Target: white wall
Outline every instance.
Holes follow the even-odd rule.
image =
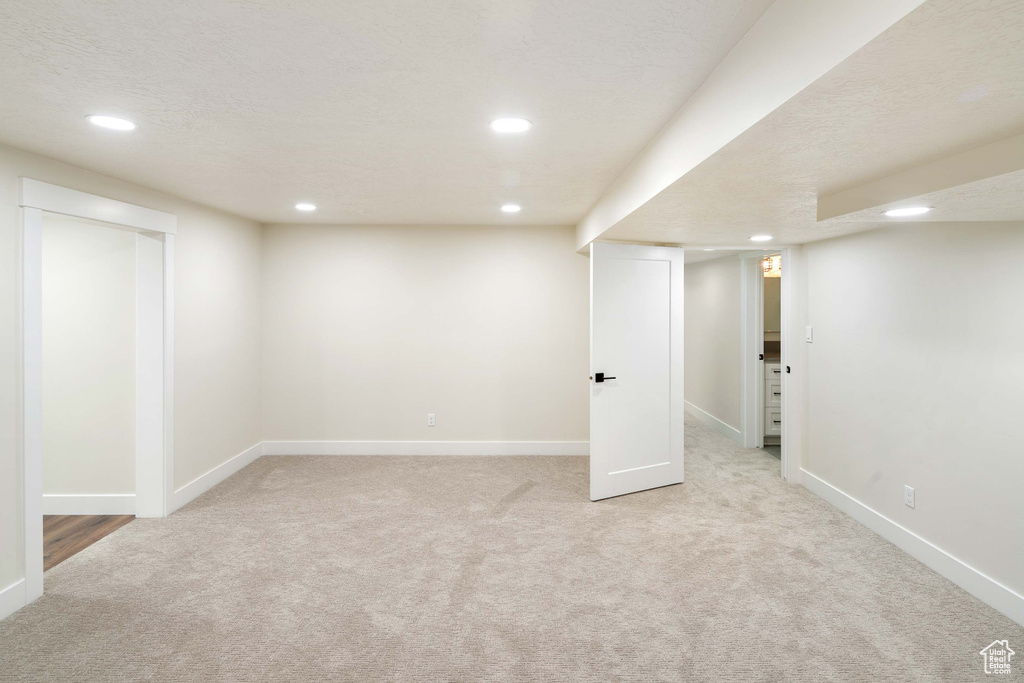
[[[1012,590],[1024,595],[1024,494],[1024,452],[1020,430],[1024,420],[1024,303],[1024,223],[915,223],[805,245],[808,324],[814,325],[814,343],[807,345],[807,428],[803,468]],[[903,485],[916,488],[916,509],[903,505]]]
[[[135,494],[134,436],[135,380],[135,233],[53,214],[45,213],[43,224],[42,350],[43,494]]]
[[[555,441],[588,440],[588,260],[574,252],[572,227],[417,227],[267,226],[264,235],[264,433],[266,440]],[[426,426],[427,412],[437,413],[437,427]]]
[[[262,227],[253,222],[191,204],[176,211],[179,220],[175,246],[175,488],[180,488],[261,440],[260,395],[261,391],[262,289],[261,266]]]
[[[781,278],[765,277],[763,281],[763,296],[764,318],[763,325],[765,333],[765,340],[779,341],[781,328]]]
[[[741,262],[736,255],[714,260],[689,264],[685,268],[685,365],[687,369],[685,383],[685,399],[689,403],[736,430],[740,429],[741,399],[740,337]]]
[[[17,410],[19,392],[20,344],[19,314],[20,212],[18,205],[18,176],[23,176],[177,214],[175,318],[175,486],[179,487],[260,441],[260,267],[261,227],[253,222],[24,151],[0,145],[0,552],[0,591],[22,576],[21,534],[23,529]]]

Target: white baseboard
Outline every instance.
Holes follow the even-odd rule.
[[[1024,626],[1024,597],[975,569],[969,565],[867,506],[806,470],[801,469],[801,483],[811,491],[898,547],[933,570],[1016,622]]]
[[[136,501],[135,494],[43,494],[42,509],[44,515],[134,515],[136,511]]]
[[[253,446],[174,492],[171,512],[178,509],[264,455],[589,455],[589,441],[528,442],[470,441],[426,441],[422,442],[404,441],[264,441]]]
[[[170,513],[177,510],[259,458],[263,453],[263,441],[254,445],[204,474],[182,487],[174,491]]]
[[[12,614],[26,605],[26,588],[24,578],[19,580],[0,591],[0,620],[4,619]]]
[[[731,426],[696,406],[688,401],[684,401],[686,412],[700,421],[738,444],[742,446],[742,436],[740,430]]]
[[[428,456],[453,455],[463,456],[556,455],[589,455],[589,441],[553,441],[549,442],[535,441],[264,441],[264,455],[405,455]]]

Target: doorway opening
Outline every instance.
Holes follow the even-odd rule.
[[[756,250],[726,246],[686,248],[686,329],[685,352],[687,368],[685,398],[687,414],[744,449],[759,449],[766,458],[761,468],[773,470],[787,479],[787,427],[786,423],[788,351],[787,337],[790,288],[787,279],[787,258],[792,249]]]
[[[764,371],[763,376],[763,397],[764,411],[761,448],[781,461],[782,421],[782,390],[781,339],[781,298],[782,258],[780,252],[764,255],[762,262],[762,277],[761,318]]]
[[[743,447],[760,448],[779,460],[781,476],[788,480],[787,407],[791,366],[789,362],[788,327],[789,314],[788,249],[747,252],[740,255],[741,267],[741,427]]]
[[[135,429],[136,241],[134,233],[116,226],[43,211],[42,232],[42,459],[45,571],[134,518],[135,510]]]
[[[44,511],[63,514],[70,509],[63,506],[94,505],[93,513],[124,513],[128,506],[135,516],[162,517],[168,513],[173,467],[173,250],[176,216],[22,177],[19,205],[22,209],[21,300],[21,435],[19,457],[23,479],[23,540],[18,550],[24,571],[16,601],[28,605],[42,595],[44,564]],[[94,280],[105,281],[108,300],[92,303],[94,310],[82,322],[82,330],[103,325],[103,309],[133,307],[133,343],[124,348],[135,375],[126,381],[123,370],[100,373],[115,384],[86,391],[92,401],[105,401],[110,415],[130,416],[130,425],[89,424],[98,417],[78,414],[79,428],[94,431],[93,450],[115,447],[134,467],[134,475],[116,485],[135,492],[113,491],[109,494],[61,494],[44,503],[44,417],[52,410],[69,415],[60,400],[74,397],[76,385],[89,383],[87,346],[117,343],[102,329],[94,329],[95,338],[73,340],[52,338],[51,359],[65,357],[57,375],[44,377],[44,236],[46,223],[52,223],[77,240],[87,227],[102,226],[107,232],[106,252],[124,260],[129,253],[134,259],[129,269],[111,267],[118,258],[98,269],[79,253],[76,258]],[[52,468],[53,482],[82,467],[69,461]],[[116,278],[134,280],[134,293],[124,298]],[[75,441],[50,432],[56,451]],[[48,396],[56,401],[56,405],[44,405],[44,388],[49,386]],[[121,394],[129,385],[133,390],[130,401]],[[82,482],[93,473],[87,472],[71,479]],[[124,431],[132,431],[133,439],[125,439]]]

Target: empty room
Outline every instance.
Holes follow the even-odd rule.
[[[779,0],[380,2],[297,0],[7,0],[0,4],[0,636],[0,681],[684,681],[964,681],[1024,677],[1024,352],[1024,3],[1019,0]]]

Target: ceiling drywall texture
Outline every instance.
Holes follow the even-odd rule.
[[[684,264],[693,264],[726,258],[738,258],[740,254],[756,251],[748,248],[740,249],[716,249],[712,251],[706,251],[702,248],[684,249]],[[771,253],[771,250],[765,250],[764,254]]]
[[[935,192],[870,208],[829,219],[828,224],[863,223],[878,222],[880,214],[889,209],[908,206],[927,206],[933,209],[923,216],[900,219],[904,221],[945,222],[995,221],[1024,221],[1024,169]]]
[[[1018,0],[943,0],[926,3],[604,234],[605,239],[696,244],[743,244],[754,233],[773,233],[775,245],[799,243],[882,226],[901,219],[884,218],[879,210],[817,222],[817,198],[960,151],[1008,137],[1024,130],[1024,4]],[[949,207],[930,213],[929,220],[1024,219],[1022,194],[1011,191],[1015,178],[980,183],[1003,197],[1000,209],[981,213],[985,189],[937,192],[951,201],[973,197],[977,214],[965,203],[959,210]],[[928,198],[938,206],[942,197]]]
[[[540,0],[464,0],[460,2],[383,0],[176,0],[156,3],[125,0],[7,0],[0,5],[4,39],[0,43],[0,141],[266,222],[528,224],[573,224],[671,116],[769,5],[771,0],[587,0],[554,3]],[[128,135],[90,128],[85,115],[110,112],[136,121],[140,129]],[[536,125],[528,135],[498,137],[487,128],[489,120],[504,115],[526,116]],[[319,211],[298,216],[291,207],[300,199],[317,203]],[[505,202],[519,202],[524,210],[511,219],[497,210]]]

